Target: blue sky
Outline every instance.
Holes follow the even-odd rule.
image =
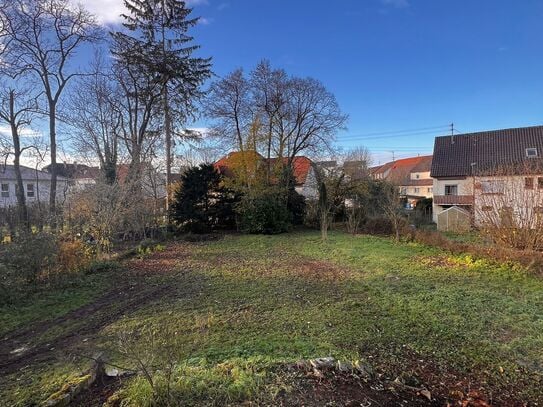
[[[432,153],[433,137],[447,132],[446,126],[453,121],[460,132],[543,124],[543,0],[338,0],[334,1],[314,0],[188,0],[196,15],[203,18],[193,32],[202,56],[212,56],[214,73],[221,76],[240,66],[249,71],[263,58],[295,75],[316,77],[335,94],[341,107],[349,116],[348,130],[339,135],[338,142],[345,147],[365,145],[374,153],[376,163],[391,160],[393,150],[396,157]],[[85,0],[84,4],[106,24],[115,24],[122,9],[122,0]],[[383,137],[372,134],[429,127],[434,129],[420,132],[404,133],[399,138],[389,133]],[[194,126],[206,127],[205,119]]]
[[[348,130],[338,137],[343,146],[365,144],[382,159],[388,159],[394,149],[397,157],[431,152],[434,136],[443,132],[441,128],[418,135],[367,139],[353,137],[370,133],[441,126],[452,122],[462,132],[540,124],[543,118],[543,1],[529,0],[360,0],[314,1],[207,0],[195,5],[195,13],[205,18],[206,23],[199,26],[194,33],[204,55],[213,55],[215,74],[222,75],[239,66],[249,69],[264,57],[293,74],[318,78],[335,94],[342,108],[350,117]]]

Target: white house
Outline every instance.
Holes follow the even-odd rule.
[[[473,223],[477,226],[492,219],[510,223],[516,227],[533,227],[536,218],[543,214],[543,125],[533,127],[508,129],[451,136],[436,137],[435,141],[431,175],[434,179],[433,186],[434,197],[433,206],[434,221],[439,225],[440,213],[454,206],[460,207],[469,213]]]
[[[414,207],[419,200],[433,197],[433,181],[430,175],[430,171],[432,162],[432,156],[418,156],[401,159],[386,163],[380,166],[371,168],[370,171],[372,178],[379,180],[386,180],[393,183],[399,187],[401,196],[406,198],[409,207]]]
[[[21,173],[23,181],[23,185],[26,201],[30,205],[40,202],[47,204],[49,201],[51,180],[51,176],[49,173],[23,166],[21,166]],[[17,184],[13,165],[0,165],[0,208],[5,208],[17,205],[16,190]],[[63,177],[57,177],[57,203],[62,204],[66,199],[68,188],[68,180]]]

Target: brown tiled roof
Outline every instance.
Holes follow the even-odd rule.
[[[472,174],[472,162],[473,164],[473,172],[479,174],[489,174],[497,171],[501,168],[516,168],[516,172],[528,166],[541,168],[543,164],[543,126],[498,130],[451,136],[436,137],[434,145],[434,157],[431,172],[431,177],[464,177]],[[526,153],[527,148],[537,148],[538,158],[527,158]]]
[[[82,164],[74,163],[56,163],[55,166],[57,170],[57,175],[67,178],[74,179],[84,179],[86,178],[95,179],[99,177],[100,171],[99,167],[93,167]],[[50,174],[53,164],[49,164],[42,169]]]

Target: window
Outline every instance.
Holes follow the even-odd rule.
[[[503,227],[506,227],[510,228],[514,226],[513,217],[513,211],[511,207],[509,207],[505,206],[501,208],[499,213],[500,217],[500,222]]]
[[[445,185],[445,195],[458,195],[458,186],[456,185]]]
[[[27,197],[34,197],[34,184],[27,184]]]
[[[530,158],[534,158],[538,157],[538,153],[537,148],[527,148],[526,151],[526,157]]]
[[[434,192],[433,191],[433,188],[431,187],[429,188],[427,188],[427,192],[430,193]]]
[[[539,228],[540,227],[543,225],[543,207],[539,206],[541,207],[534,207],[535,219],[536,224]]]
[[[416,179],[419,179],[420,178],[420,174],[416,174],[415,178],[416,176]]]
[[[414,193],[420,193],[420,188],[414,188]]]
[[[543,177],[538,177],[538,187],[539,189],[543,189]]]
[[[525,177],[524,182],[525,180],[525,189],[534,189],[534,179],[531,177]]]
[[[6,183],[2,183],[1,186],[1,197],[3,198],[7,198],[10,196],[9,193],[9,184]]]
[[[482,193],[485,194],[502,194],[504,191],[504,181],[502,180],[491,180],[489,181],[482,181],[481,183]]]

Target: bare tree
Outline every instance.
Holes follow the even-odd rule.
[[[161,131],[159,118],[161,114],[161,103],[163,95],[162,89],[163,85],[161,77],[158,73],[148,73],[146,66],[147,62],[141,60],[140,54],[144,51],[136,50],[139,46],[137,41],[128,36],[114,32],[112,52],[115,58],[113,69],[114,77],[118,84],[118,93],[115,97],[121,116],[121,137],[130,156],[130,167],[129,178],[131,182],[140,183],[141,165],[158,139]]]
[[[312,78],[292,78],[288,84],[286,98],[288,102],[286,108],[281,114],[279,125],[279,132],[277,154],[281,157],[288,157],[289,165],[296,155],[306,151],[315,152],[324,149],[331,149],[331,145],[337,132],[345,127],[348,117],[342,113],[334,95],[326,89],[322,83]]]
[[[16,191],[17,205],[19,221],[24,229],[29,229],[29,224],[28,210],[26,203],[20,161],[23,154],[26,150],[37,147],[31,144],[26,144],[22,142],[21,132],[29,129],[33,118],[37,109],[37,96],[32,94],[29,89],[16,90],[13,83],[9,85],[0,86],[0,120],[9,126],[11,134],[11,139],[9,143],[1,143],[6,147],[4,152],[6,159],[11,155],[13,155],[14,170],[17,184]]]
[[[112,184],[116,179],[116,170],[119,153],[119,140],[121,133],[122,116],[115,97],[119,94],[117,83],[113,80],[111,72],[104,65],[102,57],[98,56],[94,62],[94,74],[79,78],[70,97],[69,102],[71,107],[67,115],[69,124],[75,129],[75,145],[80,152],[90,152],[99,161],[105,183]]]
[[[73,66],[72,62],[77,51],[85,44],[98,41],[101,37],[101,32],[97,25],[93,16],[80,6],[73,7],[69,0],[0,0],[0,22],[3,27],[2,47],[4,67],[15,76],[31,75],[41,83],[45,97],[49,122],[50,155],[51,159],[51,182],[49,203],[51,213],[56,213],[57,179],[56,159],[57,155],[57,106],[66,87],[72,78],[82,74],[81,70]]]
[[[267,161],[267,181],[270,182],[271,169],[270,166],[270,160],[280,113],[286,104],[286,89],[288,81],[288,77],[285,71],[281,69],[273,69],[269,61],[264,60],[260,62],[251,74],[251,84],[253,91],[253,102],[257,109],[257,114],[262,127],[263,139],[265,145],[265,149]]]
[[[395,242],[399,242],[402,228],[405,218],[402,208],[402,201],[399,186],[388,182],[384,181],[381,183],[382,189],[381,188],[382,195],[380,201],[380,206],[385,216],[391,224],[394,231]]]

